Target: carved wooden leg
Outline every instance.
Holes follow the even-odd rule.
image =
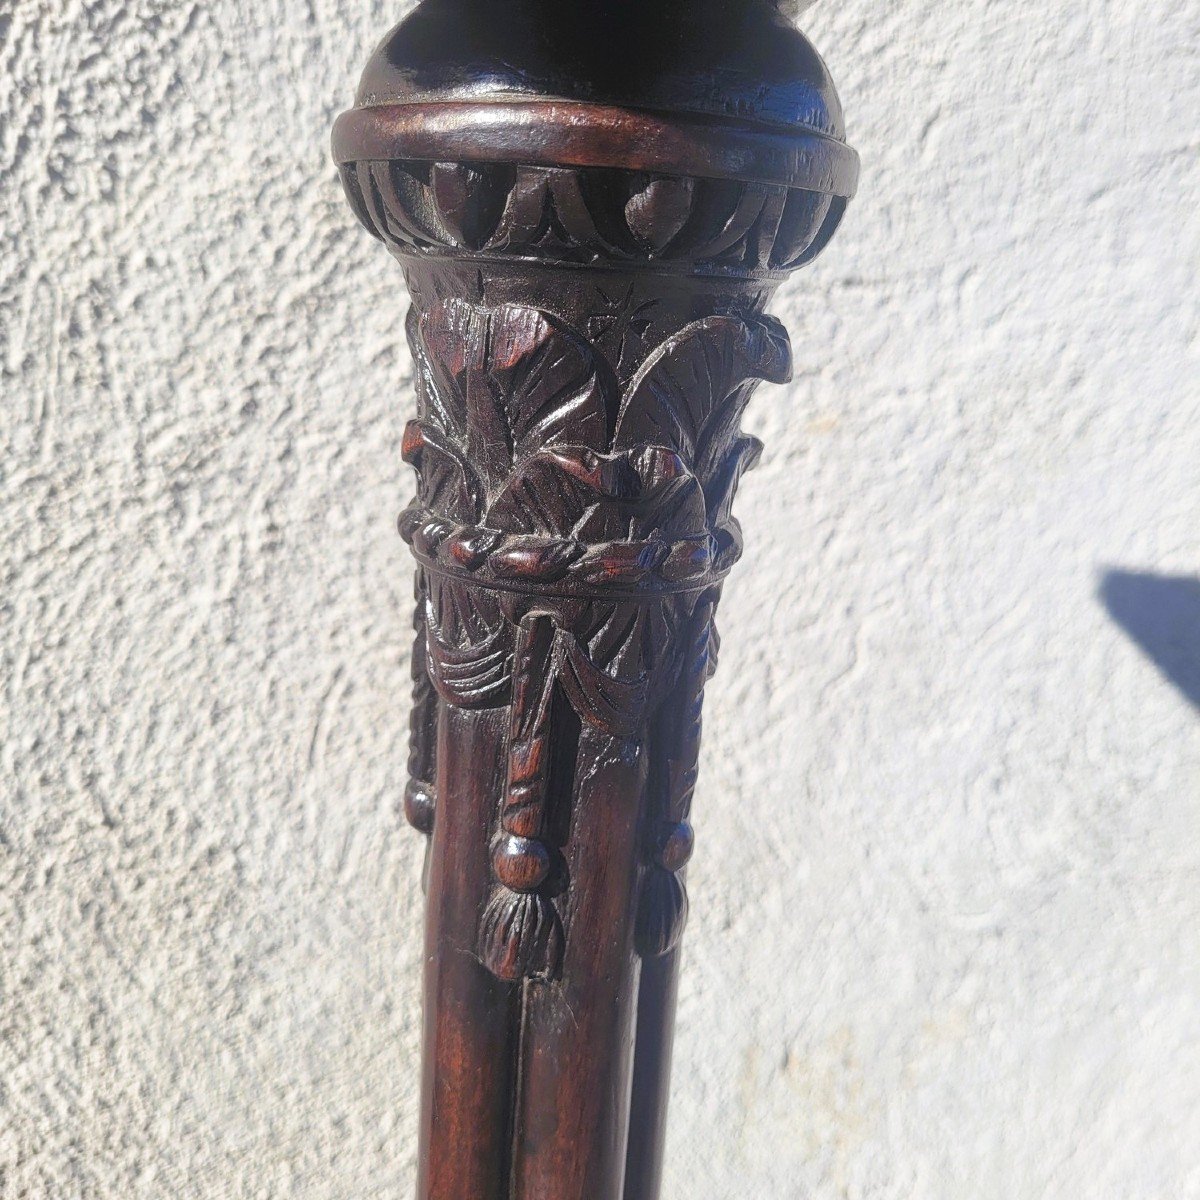
[[[715,612],[722,580],[742,550],[731,507],[738,480],[762,449],[738,424],[755,385],[789,377],[787,335],[762,309],[778,280],[822,250],[839,222],[858,171],[823,64],[767,0],[676,0],[625,6],[533,0],[426,0],[379,48],[364,75],[357,107],[338,120],[333,147],[354,212],[402,263],[414,305],[407,325],[418,376],[417,414],[405,430],[404,457],[418,471],[418,497],[399,524],[419,563],[408,820],[430,836],[419,1196],[424,1200],[654,1200],[658,1196],[674,1008],[704,687],[716,664]]]

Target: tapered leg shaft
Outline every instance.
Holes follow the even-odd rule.
[[[637,1016],[635,1060],[630,1117],[630,1133],[626,1165],[623,1200],[655,1200],[659,1197],[663,1170],[669,1089],[674,1033],[680,950],[676,948],[667,954],[644,962],[641,973]]]
[[[520,1110],[512,1200],[621,1200],[632,1070],[638,970],[633,944],[637,905],[638,833],[646,764],[635,746],[614,758],[605,738],[584,732],[579,742],[579,782],[568,862],[573,887],[562,979],[554,983],[527,983],[521,1085],[517,1100]],[[572,930],[589,930],[589,936],[572,935]]]
[[[498,762],[504,735],[500,712],[466,713],[443,706],[440,720],[438,795],[447,799],[439,806],[431,848],[426,925],[419,1200],[506,1200],[508,1194],[513,1092],[519,989],[496,978],[478,961],[475,946],[480,894],[489,874],[486,838],[479,833],[490,824],[495,798],[487,776],[472,769],[477,762]]]

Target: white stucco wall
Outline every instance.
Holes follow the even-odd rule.
[[[796,347],[796,382],[757,396],[751,422],[769,449],[739,500],[749,551],[726,593],[723,666],[709,694],[665,1196],[701,1200],[1187,1200],[1200,1195],[1200,379],[1197,369],[1199,9],[1187,0],[1079,0],[1068,5],[825,0],[804,18],[837,77],[864,168],[862,191],[830,252],[777,298]],[[410,568],[392,521],[411,485],[398,448],[409,400],[399,272],[352,222],[327,159],[327,130],[397,6],[346,1],[9,0],[0,18],[0,1195],[11,1200],[406,1197],[414,1170],[420,842],[393,819],[405,761]]]

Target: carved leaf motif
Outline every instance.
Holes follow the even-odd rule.
[[[428,418],[442,428],[448,439],[458,444],[464,457],[479,477],[485,491],[494,471],[505,469],[511,458],[511,438],[504,412],[504,399],[487,375],[488,334],[490,311],[456,298],[431,307],[421,318],[421,341],[426,351],[421,362],[427,385]]]
[[[427,164],[396,162],[360,163],[360,171],[365,168],[369,173],[371,189],[379,195],[387,221],[386,239],[394,245],[430,246],[440,240],[442,233],[436,221],[432,220],[425,200],[429,175]]]
[[[703,428],[727,398],[760,378],[783,383],[791,374],[787,338],[778,322],[766,317],[747,321],[731,316],[717,316],[694,322],[663,343],[643,365],[626,390],[618,418],[615,444],[621,448],[644,443],[676,446],[686,462],[695,464]]]
[[[622,255],[620,249],[606,237],[596,219],[597,213],[604,213],[604,203],[590,204],[584,188],[582,174],[574,170],[553,170],[548,171],[552,224],[555,234],[560,232],[564,246],[585,248],[593,252],[597,250],[614,257]]]
[[[733,499],[741,476],[758,462],[764,446],[758,438],[746,435],[738,435],[730,442],[725,443],[728,447],[719,463],[705,471],[705,502],[711,524],[715,528],[720,528],[730,520]]]
[[[517,469],[488,512],[488,521],[500,528],[560,537],[572,536],[588,543],[638,539],[658,534],[670,538],[701,535],[705,528],[705,505],[700,485],[675,452],[661,446],[601,455],[586,447],[566,446],[539,452]]]
[[[607,440],[607,408],[604,385],[595,354],[583,339],[535,308],[509,304],[491,310],[455,298],[433,306],[421,317],[418,347],[424,417],[444,434],[442,445],[456,445],[465,470],[475,469],[481,491],[493,496],[506,484],[513,465],[543,447],[555,444],[569,432],[571,439],[602,450]]]
[[[476,250],[491,236],[501,216],[514,175],[514,169],[506,164],[435,163],[431,168],[429,188],[443,226],[456,244]]]
[[[783,186],[760,183],[734,183],[730,181],[705,180],[694,206],[695,215],[690,225],[689,252],[698,258],[747,269],[764,264],[772,246],[785,210],[788,190]]]
[[[710,626],[707,656],[706,680],[712,678],[718,667],[721,642],[719,630],[714,620]]]
[[[491,313],[488,367],[492,379],[503,393],[515,462],[544,447],[566,438],[600,451],[607,447],[607,408],[595,351],[584,339],[541,311],[517,305],[504,305]]]
[[[813,243],[829,211],[834,198],[830,195],[801,189],[791,189],[788,194],[786,205],[779,229],[771,251],[770,261],[772,266],[786,268],[794,265]]]
[[[631,195],[625,206],[625,216],[631,230],[641,243],[654,252],[662,251],[682,229],[691,213],[695,180],[685,177],[651,177],[635,177]]]
[[[385,236],[377,226],[373,209],[366,203],[357,165],[352,163],[340,165],[339,172],[346,197],[357,219],[371,235],[382,241]]]
[[[680,539],[702,535],[705,529],[706,508],[700,482],[678,453],[664,446],[645,446],[632,454],[639,475],[643,482],[643,508],[629,524],[628,537],[644,537],[656,533],[668,539]]]
[[[614,499],[636,496],[641,484],[627,457],[599,455],[586,447],[571,446],[540,451],[515,470],[504,489],[489,508],[488,520],[499,528],[556,536],[570,536],[581,518],[603,497]]]
[[[372,234],[403,255],[480,249],[515,258],[587,263],[601,257],[614,262],[644,263],[662,259],[720,264],[738,273],[758,269],[791,270],[816,258],[835,231],[847,202],[844,196],[752,181],[657,175],[628,170],[412,160],[365,160],[340,166],[343,185],[356,216]]]
[[[503,212],[487,244],[488,249],[525,253],[537,251],[586,261],[598,251],[616,257],[621,257],[622,250],[597,225],[596,213],[604,213],[605,203],[590,203],[581,173],[571,168],[526,167],[517,168],[515,181],[510,187]]]
[[[422,500],[431,510],[454,521],[470,523],[478,520],[482,507],[478,481],[455,444],[429,421],[413,420],[406,426],[402,455],[405,461],[418,470],[422,484]]]
[[[519,167],[497,227],[487,245],[487,249],[524,249],[534,246],[545,234],[550,222],[550,200],[546,173],[529,167]]]
[[[466,391],[457,384],[466,369],[473,326],[471,305],[453,300],[444,305],[439,304],[420,314],[415,307],[411,309],[408,327],[410,347],[417,365],[418,410],[421,417],[438,427],[448,439],[465,447],[467,423]]]

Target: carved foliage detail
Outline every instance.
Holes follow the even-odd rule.
[[[512,304],[489,310],[453,300],[435,306],[419,320],[412,344],[418,362],[419,416],[407,428],[403,450],[421,478],[420,504],[402,518],[401,531],[421,558],[450,570],[473,574],[480,580],[543,586],[563,581],[563,589],[692,590],[726,571],[741,551],[740,531],[729,510],[739,477],[757,458],[761,444],[739,432],[740,417],[758,380],[784,381],[790,369],[786,335],[772,318],[717,316],[692,323],[655,348],[623,391],[606,363],[581,336],[537,310]]]
[[[341,167],[343,185],[355,213],[366,228],[400,254],[470,253],[583,262],[604,258],[630,265],[658,263],[709,264],[734,272],[793,269],[814,259],[833,235],[846,206],[842,197],[775,184],[661,175],[613,169],[518,166],[508,163],[438,163],[399,160],[350,162]]]
[[[424,565],[421,601],[428,675],[442,702],[464,708],[509,707],[505,777],[492,860],[496,886],[481,923],[479,955],[498,977],[556,977],[565,938],[551,875],[557,852],[551,833],[549,773],[554,697],[561,695],[586,725],[617,742],[640,742],[654,728],[669,741],[671,767],[653,837],[637,936],[642,953],[662,953],[676,943],[687,909],[680,871],[692,840],[687,818],[699,739],[699,707],[718,581],[741,550],[740,532],[730,509],[738,478],[757,458],[761,445],[740,432],[740,417],[758,380],[787,378],[789,349],[780,325],[769,318],[720,315],[691,323],[654,347],[623,388],[603,356],[581,335],[545,312],[512,303],[493,308],[450,300],[436,303],[409,325],[418,369],[419,412],[404,434],[404,454],[419,472],[419,503],[401,517],[401,529]],[[660,706],[674,717],[653,719]]]

